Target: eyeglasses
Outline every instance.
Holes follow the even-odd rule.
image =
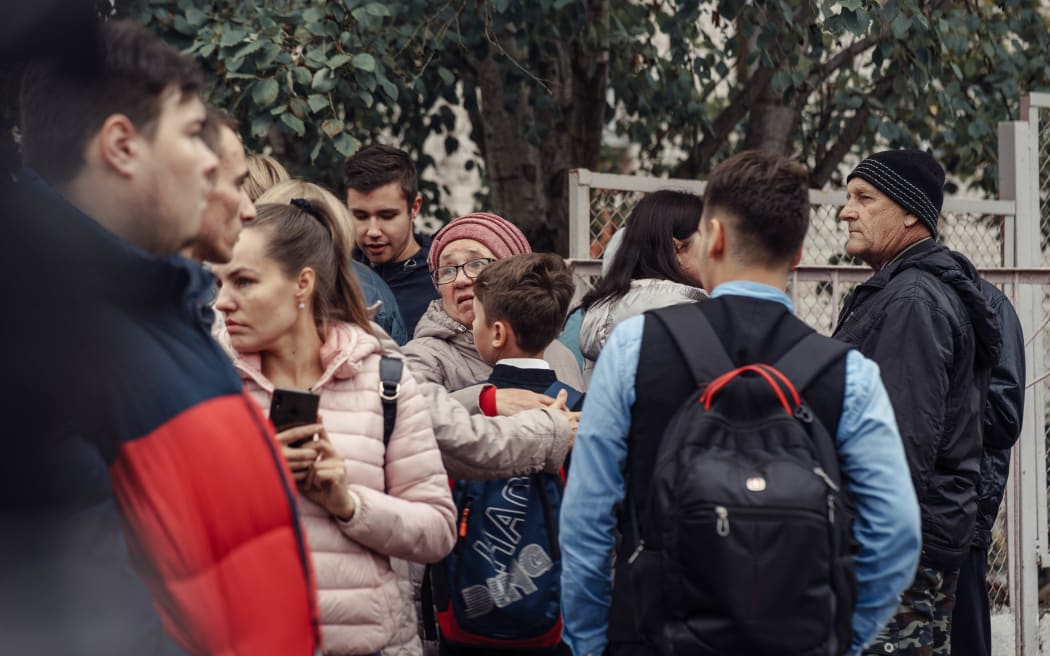
[[[476,279],[484,269],[490,264],[496,260],[492,258],[479,258],[459,265],[439,267],[432,274],[432,278],[436,284],[440,285],[447,284],[454,282],[458,275],[458,271],[462,269],[464,273],[469,279]]]

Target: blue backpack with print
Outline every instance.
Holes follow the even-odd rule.
[[[430,569],[430,579],[437,624],[444,642],[454,645],[522,650],[551,648],[561,641],[560,587],[561,561],[557,530],[564,483],[560,475],[537,473],[531,475],[488,481],[455,481],[452,486],[458,517],[459,538],[453,551],[445,560]]]

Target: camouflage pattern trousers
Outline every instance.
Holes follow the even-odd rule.
[[[900,654],[911,656],[946,656],[951,654],[951,618],[955,603],[955,594],[959,570],[945,572],[919,565],[913,584],[902,593],[900,605],[895,614],[867,648],[861,653],[865,656]]]

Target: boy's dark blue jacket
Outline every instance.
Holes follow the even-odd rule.
[[[206,653],[312,654],[318,645],[314,585],[296,510],[295,492],[267,422],[244,392],[230,362],[211,337],[201,301],[211,284],[201,267],[181,258],[156,258],[123,241],[66,202],[30,171],[4,195],[9,254],[3,276],[7,298],[19,310],[5,322],[3,339],[12,354],[0,396],[9,428],[3,432],[2,509],[0,532],[0,634],[11,653],[125,654]]]

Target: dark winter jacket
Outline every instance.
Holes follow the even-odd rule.
[[[5,455],[0,466],[3,495],[0,532],[0,639],[12,653],[143,654],[194,653],[312,654],[318,646],[316,592],[296,507],[296,492],[267,421],[242,390],[239,378],[211,334],[199,309],[212,284],[200,266],[181,258],[156,258],[123,241],[71,205],[31,174],[7,199],[13,211],[5,215],[9,252],[6,296],[21,312],[5,331],[4,341],[13,353],[4,376],[5,415],[15,422],[0,433]]]
[[[991,373],[988,397],[982,419],[984,450],[981,461],[978,495],[978,512],[973,546],[986,550],[991,545],[991,533],[1003,496],[1009,472],[1010,449],[1019,437],[1022,425],[1026,374],[1024,340],[1020,322],[1009,299],[996,287],[981,278],[981,290],[995,311],[1001,325],[1003,344],[999,359]]]
[[[420,234],[414,234],[415,239],[422,249],[410,258],[399,262],[391,262],[372,266],[372,270],[378,274],[389,286],[397,300],[409,339],[414,335],[415,327],[431,301],[438,298],[439,294],[431,278],[427,260],[431,242],[430,238]],[[364,263],[368,263],[363,253],[355,249],[354,259]]]
[[[858,287],[846,305],[834,336],[852,345],[879,365],[897,420],[921,510],[923,538],[922,565],[948,571],[959,566],[971,545],[977,511],[977,490],[982,449],[981,424],[991,368],[998,360],[1001,344],[999,321],[979,288],[976,271],[968,259],[930,240],[915,244]]]

